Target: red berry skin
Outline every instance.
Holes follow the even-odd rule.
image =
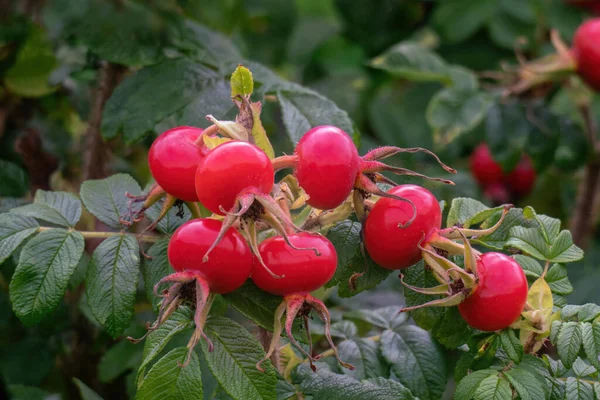
[[[514,259],[502,253],[490,252],[482,255],[477,263],[477,272],[479,279],[474,291],[465,301],[458,305],[459,312],[463,318],[470,326],[483,331],[494,331],[504,329],[513,323],[520,315],[524,307],[527,298],[528,288],[527,280],[522,269]]]
[[[510,203],[510,194],[505,184],[501,183],[493,183],[489,185],[484,189],[484,196],[492,202],[494,206]]]
[[[196,145],[195,142],[203,130],[195,127],[181,126],[166,131],[157,137],[149,150],[148,159],[149,165],[152,175],[156,181],[167,193],[185,201],[198,201],[194,183],[194,179],[197,167],[206,154],[206,150]]]
[[[220,207],[227,211],[232,209],[239,194],[246,189],[253,188],[264,194],[270,193],[274,183],[274,171],[270,160],[266,154],[256,146],[246,142],[238,141],[231,141],[222,144],[210,151],[196,170],[195,180],[196,192],[200,202],[213,213],[224,215]]]
[[[470,169],[473,176],[478,183],[484,187],[488,186],[489,184],[502,182],[504,174],[500,165],[493,158],[489,148],[484,142],[476,147],[470,158]]]
[[[586,83],[596,91],[600,91],[600,68],[597,67],[600,65],[600,18],[593,18],[581,24],[575,33],[572,47],[573,55],[576,61],[577,68],[577,72]]]
[[[203,262],[203,257],[216,238],[222,225],[220,221],[212,219],[196,219],[187,222],[179,227],[172,236],[169,243],[167,252],[169,261],[176,272],[188,271],[197,273],[206,279],[212,292],[221,294],[233,291],[240,287],[250,275],[253,262],[253,256],[248,245],[242,236],[233,228],[229,229],[222,240],[210,254],[208,261]]]
[[[308,131],[301,139],[296,146],[295,153],[298,159],[295,175],[300,185],[310,197],[307,202],[312,207],[324,210],[332,209],[343,203],[352,191],[359,169],[359,157],[358,152],[350,136],[340,129],[333,126],[318,126]]]
[[[288,236],[293,246],[305,248],[316,248],[321,255],[317,255],[313,250],[296,250],[289,246],[281,236],[270,237],[259,245],[259,252],[266,266],[277,275],[284,275],[284,278],[275,278],[265,270],[258,260],[255,260],[252,276],[253,280],[258,287],[265,291],[276,295],[285,296],[291,294],[300,294],[309,293],[321,287],[331,279],[335,272],[337,265],[337,253],[331,242],[326,237],[305,233],[301,233]]]
[[[536,178],[536,172],[530,158],[526,155],[524,155],[516,167],[506,178],[506,184],[512,193],[520,197],[525,196],[530,193],[534,186]]]
[[[364,224],[364,243],[371,258],[381,267],[392,270],[406,268],[418,262],[422,257],[417,245],[435,231],[441,228],[442,216],[438,201],[432,193],[425,188],[415,185],[400,185],[387,192],[410,200],[415,204],[417,212],[415,219],[407,228],[398,227],[398,225],[407,223],[413,215],[413,208],[409,203],[402,201],[385,198],[380,198],[369,213]]]

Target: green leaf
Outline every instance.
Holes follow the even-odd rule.
[[[83,16],[74,20],[67,30],[76,36],[81,42],[102,59],[115,63],[130,66],[137,66],[154,64],[163,58],[162,49],[166,44],[166,24],[159,14],[153,12],[142,4],[130,1],[124,1],[118,5],[110,2],[98,1],[92,1]]]
[[[358,332],[358,328],[354,322],[346,320],[341,320],[331,324],[331,335],[334,337],[344,339],[350,339],[356,337]]]
[[[74,227],[81,217],[82,210],[81,201],[75,195],[65,192],[54,192],[38,190],[35,196],[34,203],[16,208],[10,212],[46,221],[60,226],[69,227]]]
[[[49,397],[48,393],[41,389],[36,387],[26,386],[18,384],[12,384],[8,386],[8,390],[10,394],[10,400],[44,400]]]
[[[455,349],[464,344],[470,336],[472,331],[471,327],[468,325],[460,315],[458,307],[448,307],[443,310],[441,317],[431,332],[438,342],[449,349]]]
[[[123,229],[126,225],[121,222],[121,217],[126,215],[129,210],[129,200],[125,193],[136,196],[141,195],[141,189],[138,183],[128,174],[116,174],[104,179],[96,180],[89,180],[82,183],[80,191],[80,195],[83,202],[88,211],[105,224],[114,229]]]
[[[459,225],[465,228],[468,228],[474,225],[482,223],[496,214],[498,215],[503,210],[502,206],[493,208],[489,208],[479,201],[469,198],[455,198],[452,201],[448,214],[446,226],[450,227]]]
[[[509,382],[503,378],[495,375],[491,375],[486,378],[480,383],[475,392],[473,398],[476,400],[512,400],[512,393]]]
[[[498,371],[493,370],[489,369],[475,371],[468,375],[459,382],[456,388],[454,395],[454,400],[468,400],[473,399],[476,392],[483,381],[490,377],[498,375]]]
[[[199,360],[195,352],[192,352],[189,365],[183,368],[178,365],[184,362],[187,356],[188,350],[186,347],[179,347],[169,352],[156,363],[150,370],[146,378],[139,389],[136,395],[136,400],[195,400],[203,398],[203,390]]]
[[[409,400],[416,399],[410,391],[400,383],[389,379],[381,378],[370,379],[362,381],[356,380],[348,376],[335,374],[331,372],[319,370],[307,379],[303,380],[301,387],[302,393],[309,395],[314,399],[343,400],[350,399],[373,400]]]
[[[184,58],[166,60],[160,63],[143,69],[126,79],[119,85],[105,105],[102,124],[102,133],[105,138],[113,138],[122,132],[126,145],[138,141],[151,132],[157,123],[187,106],[198,98],[218,87],[214,85],[223,79],[218,73],[200,64],[195,63]],[[162,94],[157,98],[156,93]]]
[[[336,271],[332,279],[325,285],[328,287],[338,285],[338,293],[340,297],[351,297],[365,290],[373,288],[387,277],[392,271],[377,266],[369,257],[365,258],[360,248],[360,232],[361,228],[360,223],[346,220],[331,228],[327,233],[327,237],[336,248],[338,255],[338,263]],[[355,289],[353,292],[349,285],[349,280],[353,274],[358,273],[365,273],[355,280]]]
[[[581,348],[583,339],[582,336],[582,327],[580,323],[576,322],[564,322],[561,326],[556,339],[556,345],[559,356],[566,368],[570,368],[577,357]]]
[[[231,88],[231,97],[233,98],[239,95],[243,97],[247,96],[251,96],[254,89],[254,83],[251,71],[247,68],[240,64],[236,69],[231,76],[230,82]]]
[[[136,368],[141,362],[142,351],[141,347],[132,343],[128,340],[122,340],[103,354],[98,365],[98,377],[101,382],[111,382],[127,371]]]
[[[544,399],[547,397],[542,384],[536,377],[526,370],[517,367],[506,372],[504,375],[516,391],[522,400],[531,400]]]
[[[503,250],[507,242],[511,236],[510,231],[514,226],[524,227],[535,226],[537,221],[525,215],[522,209],[513,208],[509,211],[500,227],[492,234],[481,237],[474,241],[475,243],[483,245],[494,250]],[[498,218],[492,218],[488,221],[486,221],[486,226],[493,226],[494,223],[498,221]]]
[[[165,216],[158,222],[157,229],[166,234],[171,234],[180,226],[186,222],[191,218],[191,214],[186,204],[182,204],[183,216],[178,216],[179,211],[178,207],[171,207]],[[149,220],[154,221],[160,214],[164,199],[152,205],[152,206],[143,213]]]
[[[145,342],[142,357],[142,362],[138,370],[137,381],[138,387],[143,382],[145,369],[176,335],[193,328],[194,324],[192,312],[188,307],[181,306],[171,315],[172,316],[155,330],[149,334]]]
[[[573,244],[571,233],[566,230],[561,231],[550,244],[545,238],[545,230],[538,228],[528,228],[516,226],[510,229],[510,237],[505,245],[516,248],[532,256],[541,260],[548,260],[559,263],[566,262],[571,262],[579,260],[583,257],[583,252],[580,248]]]
[[[281,297],[266,293],[257,287],[251,280],[247,280],[240,288],[230,293],[224,294],[223,297],[227,302],[243,315],[253,321],[260,326],[271,331],[273,330],[274,316],[275,311],[282,301]]]
[[[114,337],[118,336],[130,325],[133,314],[133,309],[138,281],[140,259],[138,242],[134,237],[127,235],[119,235],[108,238],[97,247],[92,256],[88,269],[86,280],[86,289],[88,304],[92,313],[101,325],[105,327],[109,334]]]
[[[554,293],[562,295],[568,295],[574,290],[567,276],[567,271],[565,266],[561,264],[553,264],[549,269],[545,277],[545,279],[552,291]],[[543,274],[543,267],[540,262],[530,257],[523,255],[515,255],[514,258],[522,267],[527,277],[537,279]]]
[[[146,294],[155,309],[157,309],[161,299],[154,294],[154,286],[164,277],[173,272],[168,260],[167,250],[168,250],[169,239],[165,238],[157,242],[149,249],[147,253],[150,258],[149,260],[144,260],[143,267],[143,275]]]
[[[573,400],[594,400],[594,390],[591,384],[583,380],[580,380],[572,377],[568,377],[566,383],[566,388],[565,392],[566,396],[566,399]]]
[[[356,379],[360,380],[370,378],[375,378],[383,376],[387,376],[387,365],[380,355],[378,345],[373,340],[358,338],[345,340],[338,344],[338,350],[340,358],[344,361],[354,366],[354,371],[342,367],[342,373],[351,376]]]
[[[296,395],[296,388],[290,383],[282,379],[278,379],[276,389],[277,400],[286,400],[290,399]]]
[[[510,359],[516,363],[520,363],[523,356],[523,347],[521,343],[514,330],[510,329],[506,329],[501,332],[499,336],[502,347],[505,351]]]
[[[442,146],[453,141],[460,135],[476,127],[483,119],[492,102],[490,95],[482,92],[473,91],[456,88],[447,88],[438,92],[432,99],[427,107],[426,116],[428,123],[434,130],[434,140],[437,145]]]
[[[29,179],[27,173],[18,165],[6,160],[0,159],[0,196],[13,197],[20,197],[25,195],[29,189]]]
[[[578,357],[574,363],[572,367],[573,372],[578,378],[583,378],[594,375],[598,372],[594,367],[590,365],[585,361]]]
[[[474,2],[467,0],[455,0],[451,2],[442,2],[436,7],[432,18],[434,23],[438,28],[443,37],[450,41],[455,43],[463,41],[473,35],[495,14],[500,3],[493,0],[485,0]]]
[[[440,284],[424,267],[424,262],[420,261],[419,263],[404,270],[404,281],[410,285],[423,288],[436,286]],[[445,312],[444,308],[440,307],[424,307],[410,312],[411,316],[420,327],[426,330],[432,330],[442,319]],[[438,296],[431,296],[405,289],[404,294],[407,306],[411,307],[419,305],[441,297]]]
[[[40,233],[25,245],[20,256],[19,263],[10,283],[10,296],[14,312],[25,325],[31,325],[39,322],[43,317],[51,312],[58,306],[64,295],[70,278],[78,264],[84,249],[84,238],[80,233],[61,229],[53,229]]]
[[[439,399],[444,391],[447,382],[446,373],[446,364],[441,350],[431,337],[429,333],[419,327],[408,325],[399,326],[395,331],[387,330],[382,333],[380,341],[380,349],[384,359],[392,365],[392,369],[400,382],[404,385],[415,395],[421,399]]]
[[[4,77],[4,82],[8,90],[21,97],[39,97],[44,96],[54,91],[54,89],[49,83],[49,79],[52,72],[56,66],[56,59],[54,55],[52,43],[48,39],[45,33],[41,28],[32,25],[32,27],[26,41],[22,46],[12,67],[5,72]]]
[[[397,77],[413,81],[434,81],[449,85],[452,81],[449,69],[445,61],[436,54],[428,49],[416,43],[410,42],[402,42],[395,45],[380,55],[370,61],[369,65],[374,68],[386,71]]]
[[[30,237],[38,231],[39,227],[38,223],[34,219],[17,215],[7,214],[0,214],[0,264],[7,260],[12,254],[26,239]]]
[[[600,351],[600,323],[592,323],[586,322],[581,324],[582,334],[582,341],[584,350],[589,362],[595,367],[600,370],[600,363],[599,359]]]
[[[104,400],[100,396],[80,380],[77,378],[73,378],[74,383],[75,383],[79,390],[82,400]]]
[[[393,330],[407,321],[407,313],[399,313],[399,306],[390,306],[372,310],[370,309],[365,309],[346,312],[343,316],[346,319],[358,320],[363,321],[383,329],[391,329]]]
[[[247,330],[232,320],[222,317],[210,318],[205,329],[205,333],[214,345],[214,350],[209,353],[207,343],[202,340],[202,349],[209,368],[217,380],[228,394],[235,400],[257,399],[275,399],[275,389],[277,381],[274,369],[269,360],[262,364],[265,373],[258,371],[255,364],[264,357],[264,351],[261,346]]]
[[[283,89],[276,92],[282,111],[283,122],[289,137],[294,144],[297,143],[304,134],[313,127],[326,124],[336,126],[350,135],[354,132],[352,122],[346,111],[342,110],[334,103],[330,100],[319,94],[310,90],[293,86],[287,89]]]
[[[585,322],[592,321],[600,315],[600,306],[592,303],[588,303],[583,305],[568,305],[564,307],[561,311],[562,320],[566,320],[576,316],[580,322]]]

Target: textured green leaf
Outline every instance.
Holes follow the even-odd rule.
[[[25,195],[29,188],[29,179],[27,173],[18,165],[0,158],[0,196],[20,197]]]
[[[242,314],[253,321],[260,326],[271,331],[273,330],[274,314],[276,308],[283,302],[281,297],[269,294],[260,289],[249,279],[238,289],[230,293],[224,294],[223,297],[227,302]]]
[[[583,380],[580,380],[572,377],[568,377],[566,381],[566,388],[565,392],[566,396],[566,399],[573,400],[594,400],[594,390],[591,384]]]
[[[283,122],[289,137],[293,143],[297,143],[304,134],[313,127],[326,124],[336,126],[352,136],[353,128],[352,122],[346,111],[342,110],[332,101],[317,93],[307,89],[300,88],[296,90],[281,90],[277,91],[277,95],[282,111]]]
[[[50,75],[56,66],[56,59],[54,55],[52,43],[48,39],[44,31],[39,27],[36,26],[31,28],[27,39],[20,49],[15,62],[4,74],[4,82],[8,90],[21,97],[40,97],[51,93],[55,89],[49,85]]]
[[[436,54],[428,49],[416,43],[408,42],[400,42],[369,62],[371,67],[384,70],[398,77],[414,81],[434,81],[446,84],[450,84],[452,80],[449,69],[445,61]]]
[[[438,342],[449,349],[454,349],[466,343],[472,332],[472,328],[468,325],[460,315],[458,307],[449,307],[444,309],[441,317],[431,332]]]
[[[133,313],[133,309],[138,281],[140,259],[139,252],[139,244],[134,237],[127,235],[119,235],[108,238],[99,245],[94,252],[91,259],[86,279],[86,289],[88,304],[92,313],[101,325],[105,327],[109,334],[114,337],[118,336],[129,326]]]
[[[218,87],[213,85],[224,78],[213,70],[184,58],[166,60],[160,63],[143,69],[126,79],[119,85],[105,105],[102,124],[102,133],[105,138],[112,138],[122,132],[126,143],[132,143],[141,139],[154,128],[158,122],[184,108],[202,95],[205,90],[213,90]],[[156,93],[162,94],[157,98]]]
[[[572,369],[573,373],[579,378],[583,378],[594,375],[598,372],[594,367],[582,359],[578,357],[573,364]]]
[[[423,261],[420,261],[419,263],[404,270],[404,281],[410,285],[424,288],[439,285],[439,283],[424,267]],[[431,330],[441,321],[445,313],[445,309],[440,307],[424,307],[410,312],[411,316],[420,327],[426,330]],[[435,299],[440,296],[431,296],[406,289],[404,293],[407,306],[411,307],[422,304]]]
[[[514,330],[510,329],[504,329],[500,334],[500,343],[510,359],[516,363],[520,363],[523,356],[523,346],[521,343]]]
[[[80,380],[76,378],[73,378],[74,383],[75,383],[79,390],[82,400],[104,400],[100,396]]]
[[[580,323],[576,322],[564,322],[561,326],[560,330],[556,338],[556,345],[559,356],[566,368],[570,368],[575,360],[581,348],[583,339],[582,336],[582,327]]]
[[[181,206],[183,211],[182,216],[179,216],[180,210],[178,207],[171,207],[165,216],[157,223],[157,229],[162,232],[168,234],[172,233],[180,226],[186,222],[191,218],[191,214],[187,205],[183,204]],[[149,220],[154,221],[160,214],[164,200],[161,200],[153,205],[144,212],[144,214]]]
[[[599,360],[600,352],[600,323],[592,323],[586,322],[581,324],[582,330],[583,347],[587,358],[590,363],[595,367],[600,370],[600,364]]]
[[[451,227],[456,225],[460,225],[466,228],[470,227],[470,222],[474,217],[483,213],[492,210],[492,214],[484,218],[480,222],[493,214],[498,209],[491,209],[482,203],[474,199],[468,198],[453,198],[448,214],[446,226]]]
[[[83,16],[77,19],[68,28],[80,41],[101,58],[114,63],[132,66],[136,66],[154,64],[163,58],[162,49],[166,44],[166,25],[159,15],[152,12],[142,4],[130,1],[125,1],[119,5],[108,2],[95,0],[90,2]]]
[[[367,309],[351,311],[344,313],[344,319],[360,320],[368,323],[383,329],[394,329],[406,322],[407,318],[406,313],[399,313],[399,306],[390,306],[372,310]]]
[[[552,291],[554,293],[562,295],[568,295],[574,290],[567,276],[567,271],[565,266],[561,264],[553,264],[549,269],[545,277],[545,279]],[[535,279],[539,278],[543,272],[543,267],[540,262],[530,257],[523,255],[516,255],[514,257],[524,270],[527,277]]]
[[[25,240],[38,231],[39,225],[34,219],[17,215],[7,214],[0,214],[0,265],[12,255],[12,254]]]
[[[232,74],[230,79],[231,91],[231,98],[238,96],[236,95],[245,96],[249,96],[253,93],[254,87],[254,83],[251,71],[247,68],[240,64]]]
[[[514,388],[522,400],[535,400],[539,399],[542,400],[547,398],[546,393],[542,385],[538,379],[526,370],[517,368],[508,371],[504,374],[510,383]]]
[[[88,211],[105,224],[114,229],[122,229],[125,225],[121,223],[121,217],[126,215],[129,210],[129,200],[126,195],[126,193],[136,196],[141,194],[141,189],[138,183],[128,174],[117,174],[101,180],[89,180],[82,183],[80,191],[80,195],[83,202]]]
[[[400,382],[404,385],[416,396],[423,400],[440,398],[447,384],[445,359],[441,350],[431,337],[429,333],[418,327],[409,325],[399,326],[395,331],[387,330],[382,333],[380,343],[380,349],[384,358],[392,365],[392,369]]]
[[[434,130],[434,141],[438,146],[442,146],[454,140],[460,135],[476,127],[483,119],[492,102],[490,95],[482,92],[472,91],[456,88],[447,88],[438,92],[432,99],[428,106],[426,113],[426,117],[429,124]]]
[[[81,216],[82,209],[80,200],[71,193],[63,192],[52,192],[37,190],[34,203],[15,208],[10,211],[12,213],[49,222],[53,224],[65,227],[74,227],[79,220]]]
[[[516,226],[525,227],[535,226],[537,223],[534,219],[524,215],[523,209],[514,208],[509,211],[500,227],[493,233],[474,240],[474,242],[495,250],[503,250],[511,235],[510,234],[512,228]],[[498,221],[498,218],[492,218],[488,221],[486,221],[486,226],[493,226],[494,223]]]
[[[600,315],[600,306],[592,303],[588,303],[583,305],[568,305],[564,307],[561,311],[561,315],[563,320],[567,320],[576,316],[580,322],[585,322],[592,321]]]
[[[180,333],[188,330],[194,328],[193,316],[191,311],[188,307],[180,306],[171,316],[171,317],[155,330],[149,334],[145,341],[142,358],[142,362],[138,370],[137,382],[139,387],[144,378],[145,369],[160,353],[174,336]]]
[[[150,370],[147,376],[136,395],[136,400],[195,400],[203,398],[203,390],[200,367],[198,357],[193,351],[191,357],[189,365],[183,369],[179,364],[184,362],[187,356],[188,350],[186,347],[179,347],[169,352],[156,363]]]
[[[278,379],[276,389],[277,400],[287,400],[295,396],[296,396],[296,388],[290,383],[282,379]]]
[[[154,286],[164,277],[174,272],[170,266],[167,253],[169,241],[170,240],[166,238],[157,242],[149,249],[147,253],[150,258],[149,260],[144,260],[143,267],[144,284],[147,297],[156,309],[161,300],[162,299],[154,294]]]
[[[128,340],[122,340],[103,354],[98,365],[98,377],[101,382],[111,382],[127,371],[137,367],[140,363],[142,355],[142,350],[141,346],[133,344]]]
[[[53,229],[40,233],[25,245],[20,256],[19,263],[10,283],[10,296],[14,312],[24,324],[29,325],[35,324],[57,307],[64,295],[70,278],[78,264],[84,249],[84,238],[80,233],[67,231],[62,229]]]
[[[355,323],[351,321],[345,320],[341,320],[331,324],[331,335],[336,338],[349,339],[356,337],[358,333],[358,329]]]
[[[356,380],[348,376],[335,374],[328,371],[324,371],[318,370],[317,373],[313,374],[302,382],[301,387],[303,393],[309,395],[314,399],[343,400],[351,399],[372,400],[409,400],[416,399],[407,388],[400,383],[389,379],[381,378],[370,379],[362,381]]]
[[[473,399],[476,392],[479,387],[486,378],[497,375],[498,371],[493,370],[489,369],[475,371],[468,375],[459,382],[458,383],[454,396],[454,400],[469,400]]]
[[[528,228],[517,226],[511,228],[510,233],[510,238],[505,245],[516,248],[523,251],[523,252],[541,260],[548,260],[559,263],[577,261],[583,257],[583,252],[580,248],[573,244],[571,233],[566,230],[561,231],[554,239],[551,243],[546,242],[545,231],[539,228]]]
[[[492,375],[484,379],[479,385],[475,391],[473,399],[476,400],[512,400],[512,393],[509,382],[504,378]]]
[[[381,356],[376,342],[366,339],[359,338],[344,340],[338,344],[339,355],[342,360],[354,366],[356,370],[351,370],[344,368],[341,369],[343,374],[348,375],[356,379],[361,380],[369,378],[375,378],[389,375],[387,372],[388,368],[384,360]]]
[[[202,349],[209,368],[217,380],[228,394],[235,400],[257,399],[276,399],[275,389],[277,381],[274,369],[269,360],[263,363],[264,373],[257,370],[256,364],[264,355],[264,351],[261,346],[246,329],[230,319],[222,317],[210,318],[204,331],[215,347],[213,352],[209,352],[206,342],[202,340]]]

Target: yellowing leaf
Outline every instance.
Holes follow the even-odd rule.
[[[260,116],[262,108],[261,102],[256,102],[251,104],[253,119],[254,124],[251,133],[254,139],[255,144],[265,152],[270,159],[273,159],[275,156],[273,148],[268,138],[265,130],[260,119]]]
[[[204,135],[203,136],[203,141],[206,146],[210,149],[214,149],[215,148],[219,145],[227,142],[232,140],[230,138],[216,137],[211,137]]]
[[[296,354],[289,343],[287,345],[283,346],[280,350],[281,359],[281,363],[284,367],[284,376],[286,380],[290,380],[292,371],[297,365],[301,364],[303,360],[299,357]]]
[[[528,304],[534,309],[542,312],[542,316],[545,320],[549,320],[552,313],[553,307],[553,301],[551,289],[544,279],[545,278],[539,278],[532,284],[530,288],[528,293],[527,300]]]

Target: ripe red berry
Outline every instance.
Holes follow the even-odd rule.
[[[572,47],[573,53],[576,63],[577,72],[586,83],[596,91],[600,91],[600,70],[597,65],[600,65],[600,46],[598,45],[600,41],[600,18],[593,18],[581,24],[575,33]]]
[[[293,294],[305,294],[313,291],[321,287],[331,279],[335,272],[337,264],[337,256],[335,248],[329,240],[322,236],[305,233],[289,235],[290,242],[297,247],[306,248],[315,248],[320,255],[316,254],[314,250],[296,250],[290,247],[281,236],[272,237],[262,242],[259,247],[260,254],[266,266],[278,275],[283,275],[283,278],[275,278],[264,269],[259,263],[255,262],[252,274],[252,279],[258,287],[267,292],[282,296]]]
[[[493,158],[489,148],[484,142],[476,147],[470,158],[470,170],[476,181],[481,185],[485,187],[490,184],[502,182],[504,175],[501,167]]]
[[[356,148],[350,136],[340,129],[333,126],[318,126],[308,131],[297,144],[295,151],[297,162],[295,174],[301,187],[305,190],[309,197],[307,203],[313,207],[326,210],[336,208],[348,197],[352,190],[359,170],[359,156]]]
[[[274,184],[274,171],[270,160],[266,154],[256,146],[246,142],[238,141],[231,141],[222,144],[209,152],[197,169],[195,177],[196,192],[199,200],[205,207],[214,213],[223,215],[222,209],[229,211],[234,207],[238,195],[248,189],[253,189],[263,194],[269,194]]]
[[[398,226],[407,223],[413,216],[413,208],[410,203],[403,201],[387,198],[380,198],[367,216],[364,226],[364,242],[367,250],[372,259],[380,266],[389,269],[400,269],[409,267],[421,259],[421,252],[418,248],[418,244],[436,230],[441,228],[442,217],[439,203],[433,194],[425,188],[415,185],[400,185],[389,190],[388,193],[410,200],[416,206],[416,216],[410,225],[403,228]]]
[[[534,186],[536,178],[536,173],[530,158],[525,154],[513,171],[509,174],[505,180],[510,191],[517,196],[525,196],[530,193]]]
[[[477,263],[477,272],[479,280],[472,294],[464,301],[457,306],[463,319],[471,326],[482,331],[494,331],[506,328],[514,322],[522,312],[527,298],[528,286],[524,272],[517,262],[512,258],[502,253],[490,252],[482,255]]]
[[[195,127],[183,126],[167,130],[155,139],[149,151],[148,158],[149,165],[152,175],[156,181],[168,194],[185,201],[198,201],[194,183],[194,179],[197,168],[206,153],[205,149],[196,145],[195,142],[203,130]]]
[[[171,237],[168,248],[168,260],[176,272],[193,272],[203,277],[206,281],[212,292],[221,294],[230,292],[241,286],[251,274],[253,258],[250,248],[244,239],[234,228],[230,228],[216,247],[212,251],[208,261],[203,262],[203,257],[207,250],[213,243],[219,233],[222,224],[219,220],[207,219],[196,219],[187,222],[179,227]]]

